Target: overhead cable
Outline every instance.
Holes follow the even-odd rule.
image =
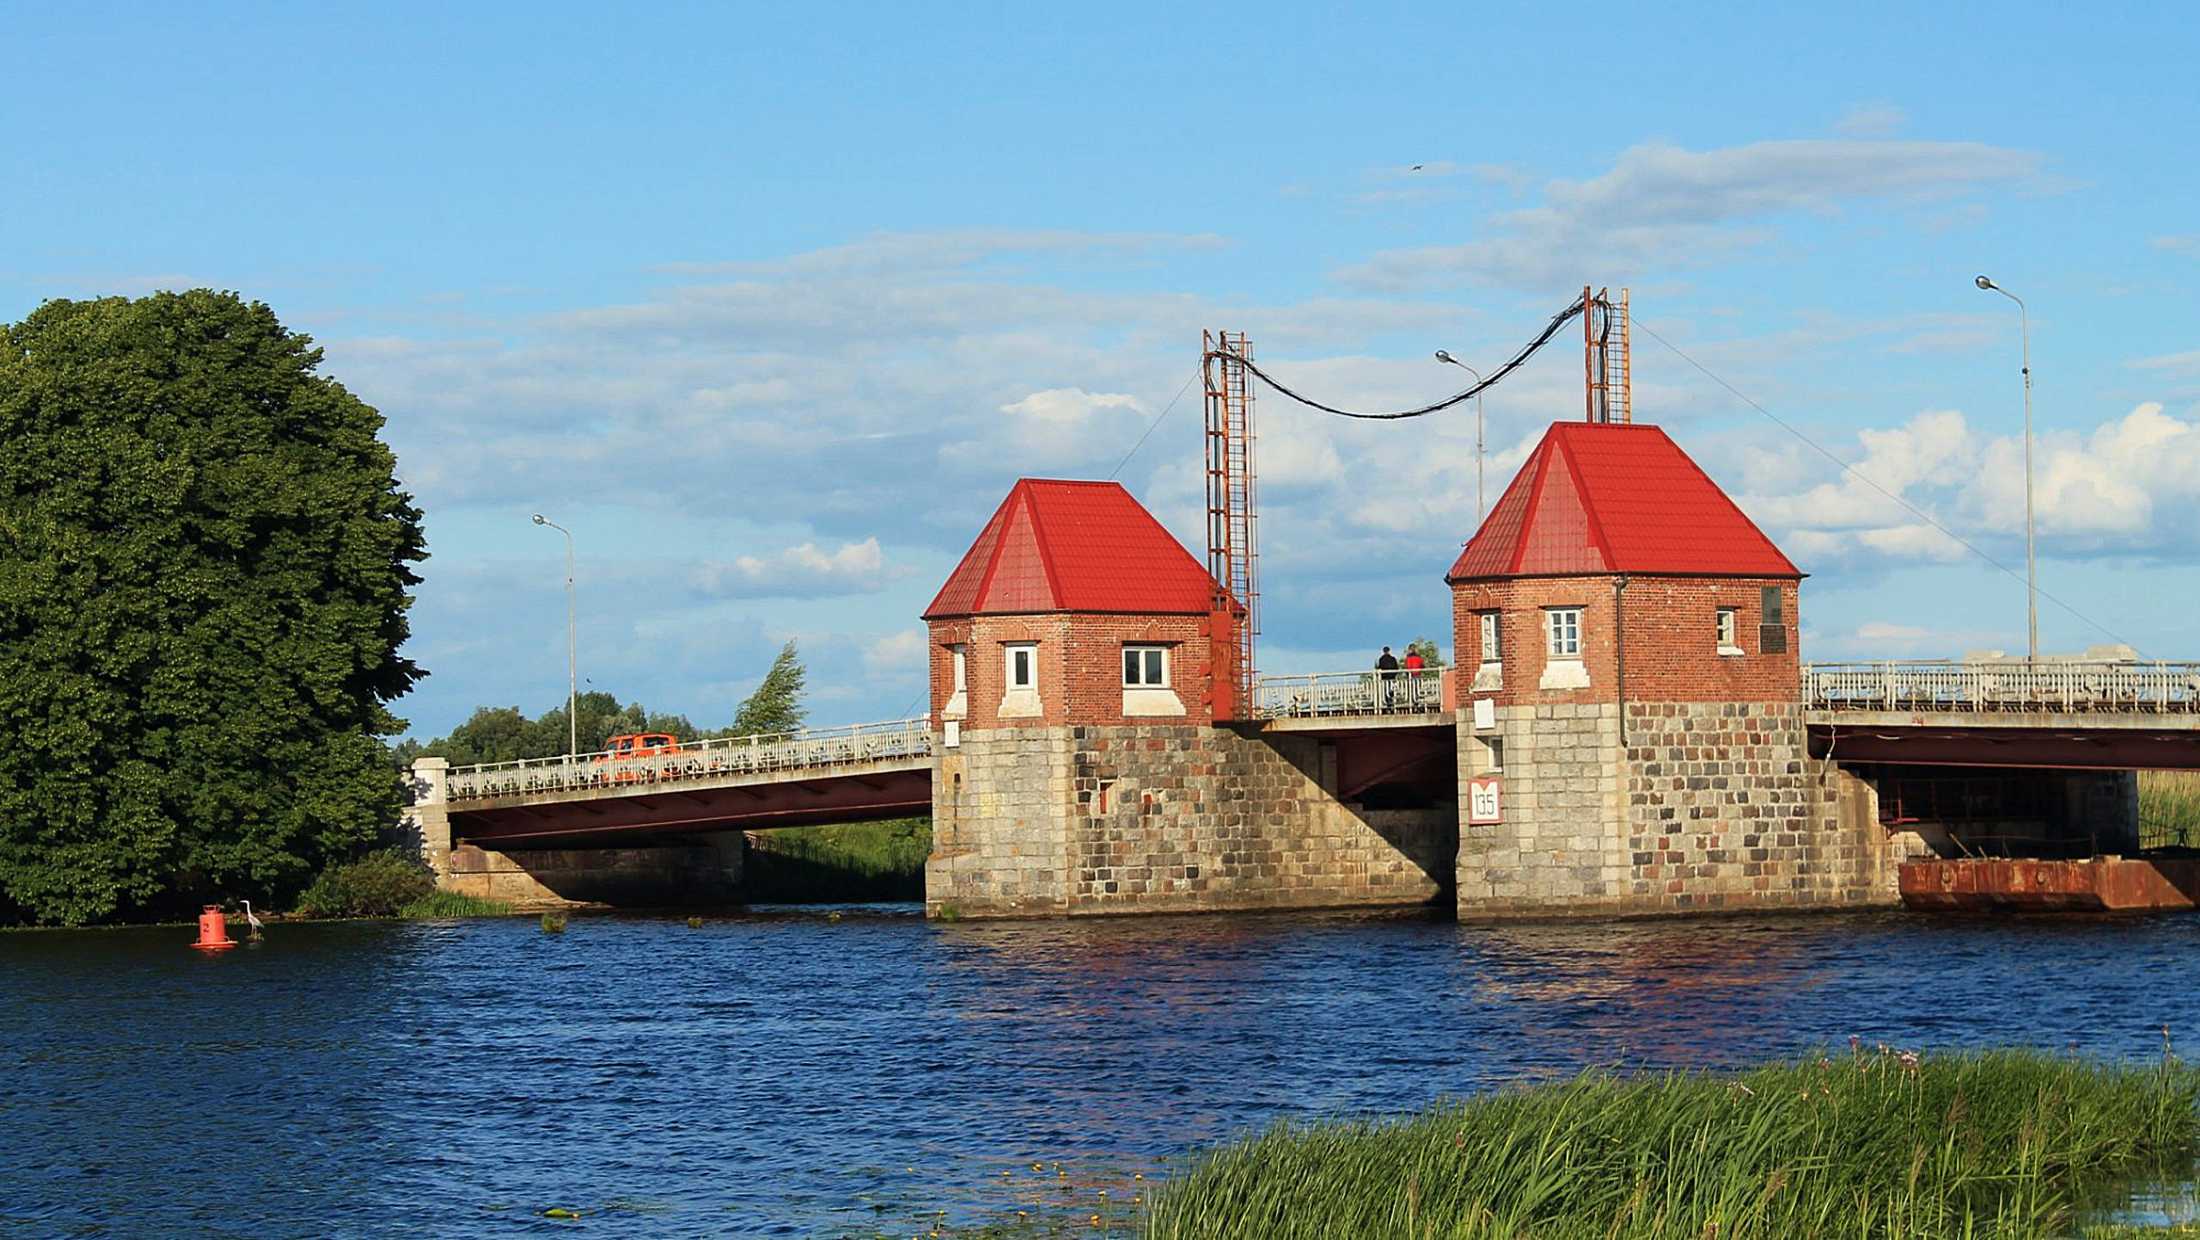
[[[1578,296],[1572,304],[1552,318],[1540,334],[1487,376],[1455,395],[1417,408],[1393,412],[1373,413],[1347,410],[1312,399],[1297,392],[1262,370],[1249,359],[1223,349],[1212,351],[1206,357],[1238,363],[1276,392],[1300,404],[1341,417],[1364,420],[1399,420],[1419,417],[1461,404],[1498,383],[1552,339],[1567,322],[1584,311],[1590,300]],[[1599,297],[1593,304],[1605,305]]]

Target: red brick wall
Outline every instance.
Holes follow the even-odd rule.
[[[1794,580],[1743,578],[1679,578],[1632,576],[1625,592],[1626,693],[1629,701],[1795,701],[1799,699],[1798,589]],[[1618,695],[1613,576],[1468,581],[1454,585],[1454,658],[1460,668],[1461,697],[1495,696],[1500,705],[1614,702]],[[1547,659],[1543,610],[1556,606],[1582,606],[1582,661],[1591,682],[1587,689],[1539,690]],[[1466,689],[1479,662],[1479,612],[1500,611],[1503,690],[1493,695],[1473,694]],[[1767,655],[1760,650],[1761,587],[1780,587],[1787,652]],[[1737,608],[1738,657],[1717,654],[1715,611],[1721,607]]]
[[[1055,614],[992,616],[931,622],[931,714],[936,727],[953,688],[951,643],[967,643],[967,708],[963,729],[1020,728],[1082,724],[1211,724],[1210,688],[1214,650],[1208,615],[1147,615]],[[1127,643],[1168,645],[1170,688],[1184,705],[1184,716],[1123,716],[1122,650]],[[1006,681],[1005,644],[1037,642],[1038,691],[1045,714],[1038,717],[998,718]]]

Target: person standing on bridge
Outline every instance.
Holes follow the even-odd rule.
[[[1392,703],[1394,684],[1400,665],[1389,646],[1384,645],[1375,665],[1379,675],[1378,698],[1378,710],[1388,710]]]
[[[1401,702],[1409,709],[1416,707],[1420,700],[1420,689],[1419,684],[1425,664],[1424,658],[1416,646],[1409,644],[1402,664],[1405,675],[1404,694]]]

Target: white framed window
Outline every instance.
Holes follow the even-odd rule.
[[[1036,655],[1037,647],[1035,643],[1012,643],[1004,645],[1005,686],[1009,692],[1032,691],[1036,689]]]
[[[1480,661],[1486,664],[1501,663],[1501,639],[1500,616],[1498,612],[1483,612],[1478,614]]]
[[[1738,622],[1739,612],[1737,608],[1721,607],[1716,610],[1716,640],[1718,653],[1722,655],[1739,655],[1743,653],[1738,643]]]
[[[1159,645],[1124,645],[1123,650],[1123,676],[1122,683],[1125,688],[1166,688],[1170,685],[1167,647]]]
[[[1546,608],[1547,648],[1549,658],[1575,660],[1581,658],[1581,631],[1582,609],[1578,607]]]
[[[967,690],[967,646],[963,644],[952,644],[949,648],[951,656],[952,674],[952,694],[963,695]]]

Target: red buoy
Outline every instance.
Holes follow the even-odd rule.
[[[218,905],[205,905],[199,919],[199,940],[192,946],[204,950],[216,950],[232,948],[237,944],[227,936],[225,915]]]

